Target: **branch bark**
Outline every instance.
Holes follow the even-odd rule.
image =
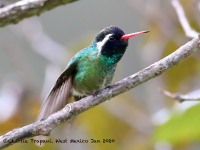
[[[38,135],[49,135],[54,128],[60,124],[97,105],[106,101],[107,100],[111,99],[111,98],[129,90],[149,80],[158,76],[171,67],[177,64],[200,49],[200,35],[179,48],[174,52],[166,57],[144,69],[122,80],[115,83],[96,93],[80,100],[81,101],[74,102],[67,105],[61,110],[54,114],[53,114],[46,119],[28,125],[21,128],[15,129],[9,132],[4,135],[0,136],[0,148],[4,148],[22,139],[32,137]]]
[[[7,26],[5,25],[11,24],[15,24],[24,19],[25,18],[26,18],[37,15],[37,16],[44,12],[54,8],[58,6],[73,2],[78,0],[22,0],[12,4],[8,5],[4,7],[0,8],[0,27]]]

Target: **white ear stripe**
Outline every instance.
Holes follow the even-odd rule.
[[[97,48],[99,53],[99,55],[101,51],[103,46],[109,39],[109,37],[113,34],[109,34],[105,36],[103,40],[97,43]]]

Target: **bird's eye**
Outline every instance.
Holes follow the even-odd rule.
[[[109,38],[110,41],[115,41],[116,40],[115,37],[111,36]]]

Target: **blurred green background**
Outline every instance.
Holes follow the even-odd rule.
[[[108,0],[95,1],[91,0],[85,0],[76,2],[56,8],[37,17],[26,19],[15,25],[10,25],[0,29],[0,133],[1,135],[11,130],[34,122],[40,107],[41,103],[70,59],[76,52],[90,44],[97,33],[106,26],[115,25],[123,29],[125,33],[135,32],[142,30],[150,30],[150,33],[129,40],[129,46],[124,56],[118,65],[113,83],[134,73],[171,53],[190,39],[186,37],[178,20],[177,15],[170,1],[156,0]],[[199,89],[200,85],[199,79],[200,69],[199,52],[183,62],[170,69],[162,75],[143,84],[136,88],[81,114],[70,123],[62,125],[55,129],[49,138],[55,142],[52,144],[46,144],[43,148],[38,148],[28,140],[29,144],[16,144],[7,148],[9,150],[27,149],[31,150],[40,149],[57,149],[64,150],[68,149],[85,150],[100,150],[104,149],[119,150],[200,150],[200,104],[191,102],[178,103],[173,100],[166,97],[159,92],[159,89],[166,89],[172,92],[179,93],[186,93],[195,89]],[[180,0],[183,6],[190,23],[195,30],[200,31],[200,0]],[[56,139],[84,139],[89,140],[89,143],[71,143],[59,144],[55,143]],[[90,139],[101,140],[101,143],[91,143]],[[13,3],[15,0],[1,1],[6,4]],[[103,139],[109,139],[113,142],[103,143]]]

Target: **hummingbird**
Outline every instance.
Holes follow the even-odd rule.
[[[102,89],[111,84],[117,64],[120,60],[125,52],[128,45],[128,40],[132,37],[145,33],[150,31],[142,31],[129,34],[125,34],[119,27],[113,26],[109,26],[100,31],[96,36],[92,43],[88,47],[81,50],[71,59],[66,68],[58,78],[55,84],[51,90],[49,94],[42,104],[40,112],[37,120],[45,119],[45,118],[63,108],[68,103],[72,97],[76,101],[77,101],[86,96],[94,93]]]

